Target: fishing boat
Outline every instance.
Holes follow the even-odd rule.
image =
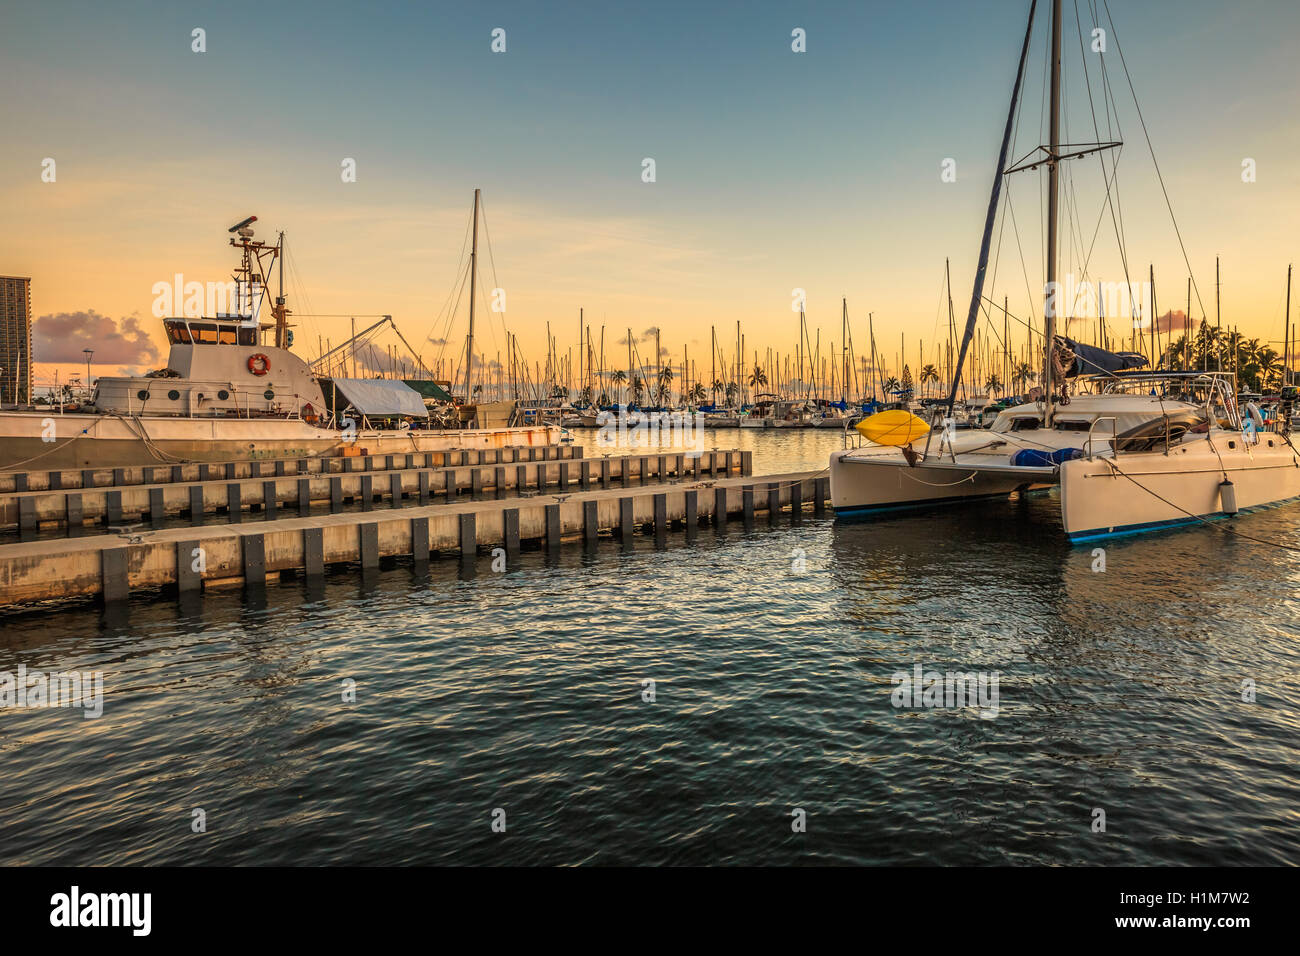
[[[255,239],[251,217],[230,228],[230,245],[239,250],[241,262],[235,273],[235,310],[210,317],[170,317],[162,320],[170,348],[167,366],[143,376],[99,377],[89,401],[73,406],[32,406],[0,411],[0,470],[89,469],[148,464],[312,457],[360,450],[367,454],[407,453],[454,448],[489,448],[555,444],[561,435],[557,426],[543,423],[526,426],[513,404],[447,406],[456,425],[462,421],[472,427],[440,427],[418,386],[434,384],[423,380],[340,377],[295,355],[283,286],[283,232],[273,245]],[[279,271],[279,292],[270,308],[272,322],[259,321],[273,269]]]
[[[1059,163],[1120,145],[1116,143],[1063,144],[1060,137],[1061,1],[1052,0],[1050,139],[1031,159],[1007,169],[1007,156],[1037,5],[1031,7],[988,209],[968,319],[946,409],[929,421],[868,417],[856,427],[871,443],[831,454],[831,496],[838,516],[967,501],[1060,484],[1061,520],[1067,536],[1080,541],[1201,521],[1300,496],[1300,458],[1284,425],[1271,432],[1257,409],[1242,417],[1232,374],[1148,370],[1145,356],[1087,345],[1055,333]],[[1013,172],[1047,165],[1048,185],[1043,388],[1040,399],[1001,410],[989,431],[959,432],[950,427],[961,371],[979,314],[990,243],[1003,178]]]

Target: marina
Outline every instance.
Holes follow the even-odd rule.
[[[0,601],[0,866],[19,925],[189,944],[216,913],[215,942],[351,943],[321,912],[393,920],[429,900],[418,867],[485,868],[445,898],[467,922],[495,908],[507,870],[667,866],[738,884],[750,867],[871,867],[867,926],[927,925],[937,911],[991,914],[1022,936],[1121,934],[1149,912],[1230,943],[1289,897],[1279,877],[1300,869],[1300,341],[1293,312],[1290,49],[1300,10],[1109,0],[711,5],[599,8],[583,0],[481,11],[444,4],[188,10],[144,0],[138,10],[15,10],[0,47],[25,96],[0,100],[17,161],[0,158],[0,195],[18,227],[0,235]],[[559,908],[525,870],[518,899]]]

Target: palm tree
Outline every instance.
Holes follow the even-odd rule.
[[[1016,389],[1018,393],[1022,393],[1026,391],[1029,383],[1036,379],[1036,373],[1031,365],[1025,362],[1021,362],[1013,367],[1012,372],[1012,382],[1014,387],[1017,382],[1020,386]]]
[[[1000,394],[1004,387],[1002,383],[996,374],[991,374],[986,381],[985,386],[987,392],[991,394]]]
[[[889,376],[885,381],[883,387],[886,394],[886,400],[889,400],[888,396],[896,392],[901,388],[901,384],[898,378],[894,376]]]
[[[751,373],[749,377],[749,384],[756,392],[759,387],[767,386],[768,379],[764,370],[760,367],[756,365]]]
[[[728,382],[725,386],[724,390],[726,399],[729,406],[733,403],[739,391],[739,386],[734,382]]]
[[[710,386],[710,391],[712,395],[713,404],[717,405],[717,393],[725,391],[725,384],[719,379],[715,379]]]
[[[1265,347],[1259,350],[1255,362],[1260,370],[1259,390],[1261,391],[1281,383],[1282,373],[1282,364],[1280,355],[1271,348]]]
[[[641,375],[634,373],[631,378],[630,387],[633,397],[633,403],[639,406],[641,403],[642,397],[646,389],[645,383]]]
[[[925,387],[932,383],[937,383],[940,377],[937,368],[932,364],[926,364],[919,373],[919,380],[923,389],[923,393],[927,392]]]
[[[663,366],[659,372],[658,403],[662,405],[666,396],[668,395],[668,387],[671,383],[673,379],[673,373],[670,366]]]
[[[1162,364],[1169,369],[1176,371],[1185,370],[1188,342],[1185,334],[1169,344],[1162,357]]]
[[[696,382],[692,387],[684,398],[688,401],[697,405],[702,404],[707,395],[706,391],[702,383]]]
[[[622,394],[623,385],[627,382],[628,378],[627,373],[622,370],[615,370],[611,376],[611,382],[619,388],[620,398]]]

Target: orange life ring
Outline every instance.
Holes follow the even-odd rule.
[[[262,376],[268,374],[270,367],[270,363],[268,355],[258,353],[250,356],[247,361],[248,370],[253,374],[257,376]]]

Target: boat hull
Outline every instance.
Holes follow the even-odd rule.
[[[356,430],[349,442],[342,431],[312,426],[297,419],[203,419],[155,417],[151,418],[90,414],[52,414],[0,412],[0,471],[25,471],[124,467],[136,465],[309,457],[332,454],[351,443],[369,455],[458,449],[553,445],[559,440],[560,429],[555,426],[453,430]]]
[[[909,467],[900,451],[864,454],[850,450],[832,453],[830,463],[830,487],[832,504],[837,516],[861,515],[950,504],[985,498],[1007,497],[1015,491],[1053,482],[1054,468],[1012,468],[1005,466],[956,465],[950,462],[927,461]]]
[[[1241,512],[1300,498],[1300,458],[1281,435],[1263,434],[1258,443],[1247,445],[1239,434],[1217,434],[1212,443],[1202,438],[1179,444],[1167,455],[1161,452],[1120,455],[1113,461],[1080,459],[1065,463],[1061,469],[1061,511],[1063,527],[1070,540],[1079,542],[1197,523],[1230,514],[1230,506]],[[1220,485],[1226,477],[1232,482],[1232,494],[1227,501]]]

